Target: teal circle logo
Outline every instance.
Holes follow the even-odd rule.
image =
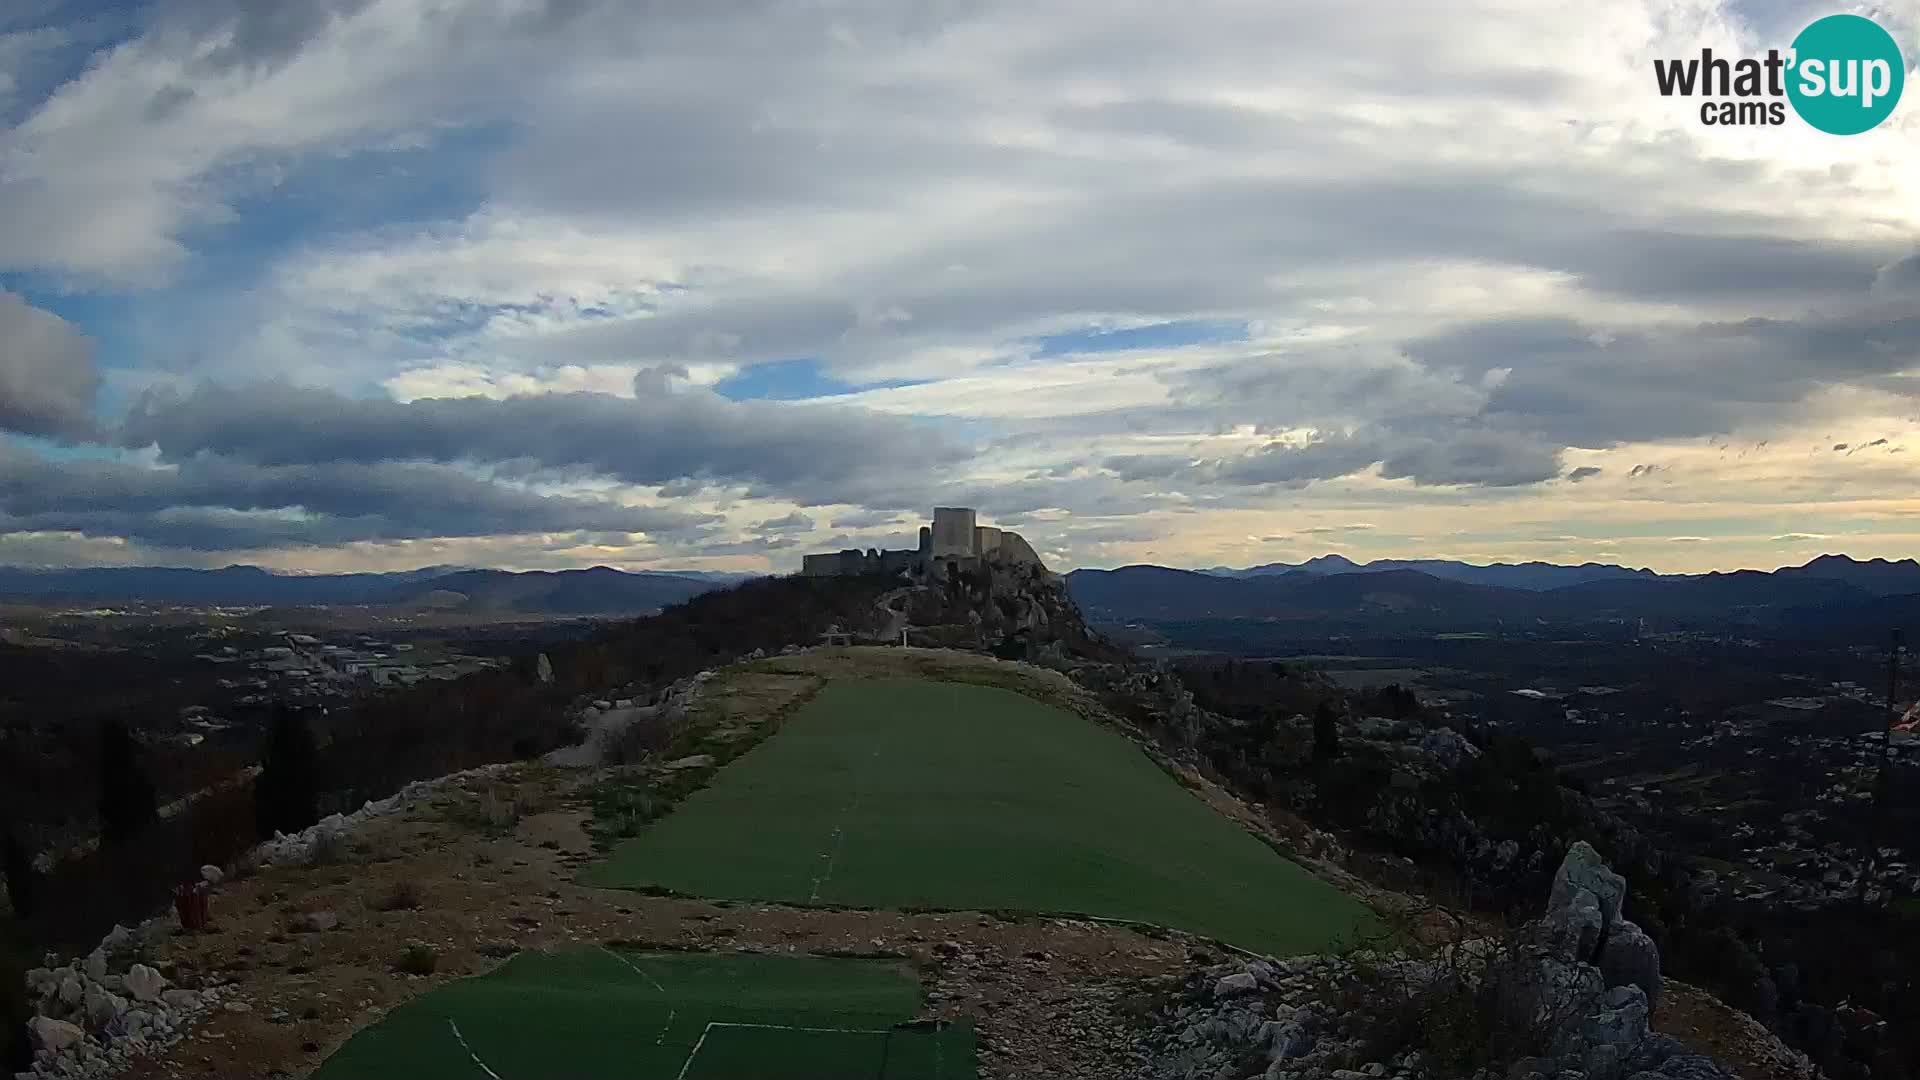
[[[1868,18],[1848,13],[1824,17],[1807,26],[1792,43],[1793,54],[1787,90],[1793,108],[1809,125],[1835,136],[1858,134],[1876,127],[1892,113],[1902,94],[1906,72],[1903,57],[1892,35]]]

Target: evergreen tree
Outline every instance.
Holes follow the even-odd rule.
[[[0,845],[4,846],[3,856],[9,902],[16,917],[26,919],[34,914],[36,907],[38,878],[31,857],[16,832],[9,826],[0,837]]]
[[[99,810],[103,843],[121,846],[157,820],[157,797],[154,785],[139,760],[138,747],[125,725],[117,720],[110,720],[102,727],[99,760]]]
[[[1338,713],[1331,703],[1322,701],[1316,709],[1313,722],[1314,756],[1319,759],[1325,760],[1339,757],[1341,752],[1338,731]]]
[[[25,975],[30,966],[28,946],[18,920],[0,919],[0,1069],[12,1073],[25,1072],[33,1067],[33,1047],[26,1023],[34,1013],[25,984]]]
[[[318,817],[317,749],[311,730],[304,716],[293,709],[282,708],[277,712],[266,742],[262,770],[255,783],[256,824],[262,836],[270,836],[276,831],[292,833],[311,825]]]

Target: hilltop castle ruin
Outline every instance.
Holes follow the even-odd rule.
[[[945,577],[946,567],[963,568],[977,562],[1042,565],[1036,551],[1016,532],[977,524],[976,510],[970,508],[936,507],[931,526],[920,526],[918,547],[914,550],[855,549],[803,556],[802,576],[849,576],[905,573],[920,579]]]

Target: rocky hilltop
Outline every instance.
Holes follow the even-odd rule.
[[[1749,1078],[1805,1078],[1810,1069],[1749,1022],[1662,972],[1662,940],[1677,932],[1642,886],[1655,852],[1587,811],[1532,753],[1428,721],[1414,703],[1355,699],[1310,679],[1259,688],[1260,711],[1242,715],[1232,692],[1135,659],[1089,632],[1061,580],[1035,561],[985,559],[937,581],[857,577],[763,582],[709,594],[606,639],[554,653],[529,674],[533,707],[558,698],[566,724],[631,713],[619,736],[587,757],[481,770],[413,787],[235,860],[213,895],[226,933],[176,938],[160,917],[92,952],[29,972],[36,1076],[105,1076],[127,1065],[146,1076],[240,1050],[251,1071],[304,1071],[383,1009],[450,977],[483,972],[517,949],[620,936],[677,948],[818,946],[909,957],[935,974],[933,1009],[980,1022],[982,1076],[1214,1077],[1685,1080],[1736,1075],[1705,1055],[1726,1053]],[[1395,933],[1330,956],[1287,960],[1250,956],[1177,932],[999,915],[852,917],[611,894],[574,883],[593,847],[661,812],[776,724],[781,711],[825,677],[872,677],[908,671],[920,677],[994,681],[1059,704],[1124,734],[1210,805],[1379,911]],[[969,650],[819,648],[821,638],[899,639]],[[621,785],[638,772],[651,794],[642,802]],[[1481,888],[1477,898],[1433,888],[1437,880]]]
[[[1729,1080],[1738,1074],[1672,1035],[1654,1032],[1648,1021],[1664,990],[1658,954],[1643,932],[1622,916],[1625,880],[1606,867],[1593,847],[1577,843],[1558,868],[1545,916],[1503,936],[1469,937],[1419,955],[1371,948],[1337,956],[1237,960],[1197,972],[1158,1017],[1149,1036],[1151,1076],[1171,1080],[1254,1077],[1264,1080],[1417,1080],[1428,1077],[1504,1080]],[[1770,1075],[1812,1075],[1807,1063],[1775,1048]]]

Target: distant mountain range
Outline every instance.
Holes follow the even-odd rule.
[[[1920,627],[1920,562],[1861,561],[1829,554],[1797,568],[1672,576],[1604,564],[1561,566],[1543,563],[1478,565],[1443,560],[1381,561],[1363,564],[1329,555],[1296,565],[1274,564],[1241,570],[1192,571],[1153,566],[1073,571],[1067,579],[1075,599],[1094,617],[1110,621],[1240,619],[1300,623],[1304,632],[1351,633],[1516,629],[1529,625],[1648,619],[1660,627],[1802,629],[1823,634],[1897,626]]]
[[[1408,560],[1383,559],[1359,564],[1337,554],[1328,554],[1297,564],[1273,563],[1242,569],[1219,567],[1204,571],[1210,575],[1246,578],[1302,572],[1324,576],[1409,570],[1450,581],[1535,591],[1543,591],[1592,581],[1701,579],[1767,572],[1748,571],[1703,575],[1660,575],[1653,571],[1603,563],[1565,565],[1542,562],[1478,564],[1436,559]],[[1912,559],[1858,561],[1844,555],[1823,555],[1802,566],[1775,570],[1766,576],[1817,578],[1843,581],[1876,595],[1920,594],[1920,563]]]
[[[651,611],[752,576],[693,571],[629,572],[603,567],[580,570],[514,572],[501,570],[436,567],[404,572],[319,575],[280,574],[250,565],[215,569],[124,567],[43,570],[0,567],[0,601],[110,604],[272,606],[356,605],[412,606],[471,613],[533,615],[619,615]]]

